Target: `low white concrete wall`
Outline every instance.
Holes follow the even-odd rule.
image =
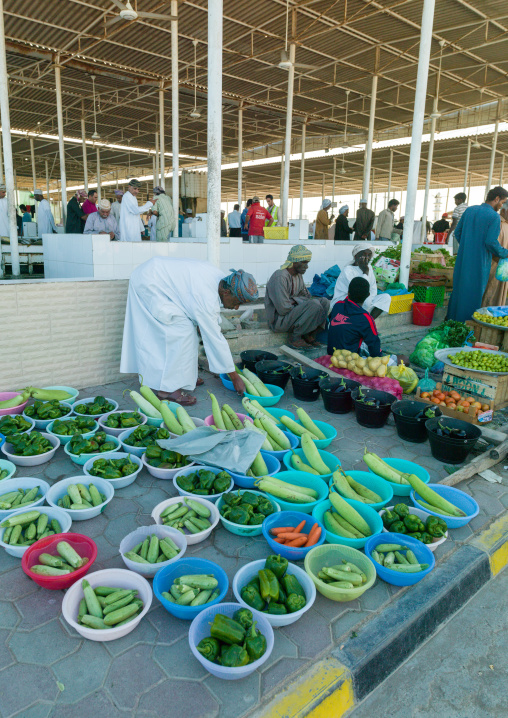
[[[128,279],[135,268],[152,257],[157,256],[206,260],[206,239],[198,239],[170,242],[112,242],[104,235],[53,235],[43,235],[45,275],[47,279],[62,278]],[[300,242],[277,240],[268,240],[262,245],[244,243],[241,238],[232,237],[221,239],[220,256],[221,268],[227,271],[231,268],[242,269],[253,274],[258,284],[264,285],[275,270],[285,261],[291,246]],[[306,240],[305,245],[312,251],[313,255],[306,280],[310,283],[314,274],[320,274],[336,263],[341,268],[351,260],[353,242],[337,242],[322,240]],[[365,242],[366,247],[383,248],[391,244],[386,242]]]

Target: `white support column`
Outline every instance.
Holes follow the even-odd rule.
[[[434,15],[435,0],[424,0],[421,27],[419,57],[416,88],[415,92],[411,147],[410,152],[406,204],[400,268],[400,282],[408,287],[410,261],[413,238],[413,229],[415,213],[416,198],[418,186],[421,145],[425,107]]]
[[[62,102],[61,79],[60,57],[57,54],[55,65],[55,78],[56,100],[58,135],[59,149],[60,171],[61,198],[62,208],[61,215],[64,227],[66,222],[66,207],[67,203],[66,180],[65,155],[65,150],[63,136],[63,109]]]
[[[242,172],[243,150],[243,107],[241,102],[238,111],[238,203],[241,207],[242,197]]]
[[[371,190],[371,192],[370,207],[373,208],[375,197],[375,169],[376,168],[372,167]]]
[[[88,176],[87,157],[86,134],[85,118],[84,107],[84,101],[82,101],[81,108],[82,108],[81,125],[82,149],[83,172],[84,184],[84,188],[88,193]]]
[[[49,169],[49,162],[46,158],[45,163],[45,167],[46,187],[46,192],[49,202],[50,192]]]
[[[325,173],[322,173],[322,194],[321,192],[322,198],[322,202],[325,198]]]
[[[159,91],[159,120],[160,142],[160,186],[165,190],[165,159],[164,155],[165,149],[165,129],[164,106],[164,89],[163,82],[162,79]]]
[[[367,144],[365,152],[364,168],[362,194],[362,198],[368,199],[372,156],[372,149],[374,129],[377,92],[378,77],[375,73],[372,78],[371,100],[370,109],[369,123]]]
[[[179,193],[180,195],[179,182],[179,75],[178,52],[178,21],[171,21],[171,66],[172,88],[172,169],[173,173],[172,182],[173,207],[176,220],[175,230],[173,232],[173,237],[178,237]],[[171,14],[176,17],[178,13],[178,0],[171,0]]]
[[[208,93],[207,116],[207,164],[208,168],[207,189],[207,219],[208,225],[207,258],[210,263],[218,267],[220,266],[220,226],[222,135],[222,56],[223,34],[223,0],[208,0]]]
[[[15,278],[20,275],[20,271],[16,209],[16,201],[14,185],[14,172],[12,152],[8,80],[6,56],[4,22],[3,0],[0,0],[0,109],[6,190],[9,233],[12,270],[12,274]],[[0,259],[2,250],[0,244]],[[2,272],[0,262],[0,273]]]
[[[157,131],[155,134],[155,170],[154,185],[160,185],[160,178],[159,163],[160,159],[159,154],[159,136]]]
[[[100,156],[100,148],[98,145],[96,148],[96,154],[97,176],[97,187],[98,201],[100,201],[102,197],[101,196],[101,179]]]
[[[288,73],[288,85],[287,98],[286,121],[285,148],[284,154],[285,156],[282,205],[282,226],[287,226],[288,220],[288,201],[289,193],[290,171],[291,139],[292,130],[293,112],[294,78],[295,70],[294,66],[295,60],[296,45],[292,42],[289,46],[289,59],[291,64]]]
[[[30,137],[30,145],[31,161],[32,179],[32,183],[34,195],[37,188],[37,181],[35,163],[35,156],[34,141],[32,137]],[[35,202],[36,211],[35,209],[35,219],[37,222],[38,214],[38,206]],[[49,196],[47,198],[49,201]]]
[[[488,179],[486,187],[486,194],[488,193],[492,185],[495,162],[496,151],[498,135],[499,125],[499,115],[501,102],[502,101],[498,100],[498,107],[494,133],[492,142],[490,162]]]
[[[0,136],[0,183],[4,183],[3,160],[2,141]]]
[[[505,156],[503,153],[501,157],[500,177],[499,182],[499,186],[502,186],[503,182],[504,168],[505,160]]]
[[[333,166],[332,187],[332,205],[335,201],[335,195],[336,175],[336,161],[337,159],[334,155],[333,160]],[[332,214],[334,213],[334,209],[332,207]]]
[[[464,185],[463,192],[467,194],[468,183],[469,177],[469,166],[470,162],[471,144],[471,140],[472,139],[468,138],[468,144],[466,157],[466,161],[464,177]]]
[[[421,241],[424,242],[427,237],[426,223],[427,219],[429,193],[430,189],[430,182],[431,178],[435,132],[437,120],[441,115],[437,112],[437,102],[438,96],[436,91],[436,95],[434,99],[434,105],[433,112],[431,116],[430,137],[428,151],[425,188],[421,232]]]
[[[301,153],[302,157],[301,160],[300,183],[300,195],[299,216],[299,220],[303,219],[303,210],[304,188],[305,164],[305,155],[306,133],[306,128],[307,118],[305,118],[302,127],[301,149]]]
[[[390,149],[389,171],[388,177],[387,198],[387,204],[390,200],[392,179],[393,159],[393,149]]]
[[[158,184],[156,180],[156,160],[155,155],[152,155],[152,163],[153,181],[153,185],[156,186]]]

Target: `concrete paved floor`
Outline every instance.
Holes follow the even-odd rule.
[[[277,630],[274,652],[261,670],[242,681],[225,683],[210,676],[191,655],[187,642],[188,622],[175,619],[154,599],[151,610],[138,627],[125,638],[104,644],[82,640],[62,619],[60,608],[64,592],[40,590],[21,570],[20,561],[0,551],[0,716],[30,718],[94,718],[101,709],[113,717],[154,718],[166,715],[184,713],[187,718],[242,718],[274,694],[285,681],[342,643],[345,636],[400,595],[401,590],[379,581],[359,599],[349,603],[333,603],[319,594],[313,607],[296,624]],[[172,482],[156,480],[143,469],[134,484],[119,491],[99,518],[72,524],[71,530],[91,536],[98,545],[98,557],[93,569],[124,566],[117,549],[122,538],[138,526],[152,524],[150,513],[156,504],[176,494]],[[321,400],[304,406],[313,418],[329,421],[339,434],[328,450],[338,455],[346,469],[361,469],[364,446],[384,457],[391,456],[416,461],[430,471],[433,480],[447,475],[443,465],[431,457],[428,442],[417,445],[399,441],[391,419],[383,429],[367,430],[358,425],[353,414],[339,416],[326,413]],[[220,524],[207,541],[188,548],[187,555],[204,557],[219,563],[227,573],[231,584],[236,571],[247,562],[268,556],[269,550],[263,537],[244,539],[229,533]],[[436,550],[436,559],[442,559],[508,507],[508,477],[500,484],[489,484],[481,479],[465,481],[465,489],[476,497],[482,509],[468,526],[450,532],[450,539]],[[31,469],[18,469],[16,476],[40,476],[50,483],[82,473],[60,448],[51,462]],[[227,402],[240,411],[240,398],[224,389],[219,379],[205,373],[205,386],[197,389],[198,403],[190,414],[203,418],[211,412],[206,390],[214,391],[220,403]],[[122,409],[132,408],[130,398],[122,393],[127,388],[136,388],[137,382],[133,380],[83,389],[80,398],[101,394],[118,401]],[[290,383],[278,407],[292,409],[295,401]],[[225,600],[234,598],[231,589]]]
[[[508,715],[508,633],[506,629],[506,613],[508,589],[508,572],[506,570],[488,583],[402,666],[365,699],[363,703],[350,714],[350,718],[504,718]]]

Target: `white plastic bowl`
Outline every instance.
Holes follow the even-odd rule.
[[[43,389],[48,390],[62,390],[72,395],[71,398],[64,400],[71,404],[75,403],[79,394],[79,390],[69,386],[61,386],[51,386],[43,387]]]
[[[5,480],[0,483],[0,495],[21,489],[29,490],[37,486],[41,488],[42,498],[22,508],[26,511],[36,508],[42,505],[46,499],[47,493],[51,486],[45,481],[41,479],[30,477],[18,477],[14,479]],[[8,516],[18,510],[18,505],[14,509],[0,510],[0,522]]]
[[[196,471],[205,470],[209,470],[217,476],[220,473],[225,470],[219,468],[196,464],[191,466],[180,469],[173,477],[173,483],[180,496],[186,496],[194,499],[197,495],[191,492],[185,491],[179,487],[177,481],[179,477],[188,475]],[[232,476],[229,487],[223,492],[205,496],[207,500],[215,502],[222,495],[231,491],[234,485],[234,480]]]
[[[43,420],[32,417],[26,415],[26,408],[22,415],[26,420],[31,420],[34,424],[36,430],[41,431],[45,431],[47,427],[55,419],[47,419]],[[68,409],[67,413],[59,417],[59,419],[69,418],[73,411],[72,404],[68,402],[62,401],[58,403]]]
[[[125,439],[138,427],[135,427],[125,430],[117,437],[121,444],[122,448],[124,452],[133,454],[141,458],[146,451],[146,447],[135,447],[125,443]],[[162,428],[166,428],[165,426]]]
[[[425,523],[427,518],[431,515],[423,510],[408,505],[409,513],[417,516]],[[429,544],[424,544],[427,548],[433,552],[437,549],[436,548],[444,543],[448,537],[448,530],[445,535]],[[393,511],[394,506],[386,507],[378,512],[381,517],[385,511],[389,510]],[[385,528],[383,524],[383,528],[382,532],[389,533],[389,529]]]
[[[62,529],[61,533],[65,533],[69,531],[72,523],[72,520],[68,513],[58,507],[51,507],[37,506],[37,510],[41,514],[48,514],[49,523],[53,519],[58,520]],[[3,542],[3,536],[6,529],[1,527],[0,532],[0,545],[5,549],[7,553],[17,558],[21,558],[29,546],[12,546]],[[32,506],[29,507],[10,512],[10,516],[24,513],[32,509]]]
[[[80,602],[83,597],[82,580],[78,580],[66,592],[62,602],[62,614],[67,623],[83,637],[93,641],[103,642],[118,639],[130,633],[140,622],[150,608],[152,602],[153,594],[150,585],[145,578],[131,571],[124,569],[106,569],[87,574],[85,578],[93,588],[100,586],[108,586],[123,589],[132,589],[138,591],[138,597],[143,601],[144,605],[142,612],[131,621],[121,626],[98,630],[77,624],[77,618]]]
[[[0,459],[0,472],[6,470],[9,472],[7,477],[6,477],[1,481],[6,481],[10,479],[14,476],[16,469],[16,465],[12,462],[5,459]],[[0,486],[2,485],[0,481]]]
[[[117,437],[109,436],[106,440],[115,444],[115,449],[105,452],[98,451],[91,454],[89,453],[77,455],[72,453],[70,449],[70,441],[64,445],[64,451],[75,464],[82,467],[90,458],[109,458],[114,453],[119,453],[121,449],[121,445],[119,440]]]
[[[129,475],[116,479],[103,479],[112,485],[116,489],[120,489],[130,485],[136,480],[137,476],[142,469],[142,463],[138,456],[133,455],[129,455],[123,452],[114,452],[106,454],[105,458],[109,460],[112,459],[121,459],[128,458],[139,467],[136,471]],[[83,466],[84,475],[89,476],[93,484],[96,478],[103,478],[101,477],[97,477],[90,473],[90,470],[96,460],[103,458],[101,455],[97,455],[87,461]]]
[[[145,415],[140,412],[136,412],[136,410],[127,410],[118,410],[110,412],[101,416],[98,420],[99,425],[101,430],[105,431],[109,435],[119,437],[126,429],[122,427],[116,428],[107,427],[105,423],[110,415],[114,414],[131,413],[139,413],[143,420],[138,425],[142,425],[146,423],[147,419]],[[132,428],[137,428],[135,427],[129,427]]]
[[[174,479],[174,476],[184,470],[194,466],[194,462],[188,464],[184,467],[177,468],[173,469],[167,469],[151,466],[148,462],[146,458],[146,453],[143,453],[141,459],[142,463],[150,474],[158,479],[165,480],[169,480]]]
[[[205,425],[205,424],[204,420],[197,417],[192,417],[193,416],[190,417],[196,426],[196,428],[198,428]],[[170,432],[171,436],[171,438],[178,438],[179,435],[172,432]],[[164,427],[169,429],[164,423],[163,425]]]
[[[12,445],[8,443],[4,443],[1,449],[9,461],[19,466],[37,466],[50,461],[53,457],[60,445],[60,441],[57,437],[47,433],[41,432],[42,436],[44,437],[52,444],[53,448],[45,453],[34,456],[18,456],[12,453]]]
[[[282,615],[263,614],[268,622],[274,627],[286,626],[296,622],[305,612],[309,610],[315,601],[316,597],[316,588],[312,580],[303,569],[290,562],[288,565],[287,573],[295,576],[305,592],[306,598],[306,606],[298,611]],[[241,597],[241,589],[248,584],[250,580],[257,576],[259,571],[263,569],[267,559],[261,559],[249,563],[241,567],[234,576],[233,583],[233,592],[237,601],[244,607],[253,610]]]
[[[260,613],[251,609],[255,620],[257,624],[256,628],[266,637],[267,649],[261,658],[247,665],[233,668],[221,666],[208,660],[197,650],[197,646],[202,639],[210,636],[210,627],[209,623],[213,622],[214,616],[219,613],[230,617],[243,606],[237,603],[219,603],[204,609],[192,621],[189,631],[189,645],[193,654],[196,658],[211,675],[226,680],[235,680],[247,677],[267,661],[272,652],[274,644],[274,635],[272,626],[267,619],[269,615]]]
[[[66,478],[54,484],[49,490],[46,495],[46,500],[49,505],[57,508],[61,508],[69,514],[73,521],[80,521],[93,518],[101,513],[114,496],[114,489],[109,481],[96,477],[84,477],[81,475]],[[58,506],[57,501],[65,495],[70,484],[76,484],[81,483],[88,487],[92,482],[100,492],[106,496],[106,501],[95,507],[77,510],[67,509]]]
[[[194,534],[186,533],[187,544],[191,545],[199,543],[205,540],[211,533],[218,523],[220,518],[220,514],[215,504],[199,496],[192,496],[193,500],[204,505],[210,510],[211,514],[207,520],[211,523],[211,527],[201,532]],[[160,515],[169,505],[176,503],[184,503],[184,497],[178,496],[166,500],[156,505],[152,511],[151,516],[158,525],[163,525]]]
[[[47,433],[58,438],[62,446],[64,446],[71,441],[73,435],[65,435],[57,434],[53,429],[54,423],[59,420],[54,420],[47,426]],[[91,438],[97,431],[99,426],[97,421],[92,419],[95,425],[93,430],[80,434],[85,439]],[[72,415],[71,417],[66,417],[72,419]]]
[[[112,412],[117,410],[119,406],[117,402],[109,398],[104,397],[108,403],[110,403],[115,407],[111,410],[97,415],[81,414],[73,409],[74,415],[88,418],[92,418],[96,420],[105,415]],[[94,403],[95,397],[80,399],[79,401],[75,401],[73,405],[78,404],[87,404]]]
[[[187,546],[187,537],[177,530],[163,525],[156,524],[154,525],[140,527],[123,538],[120,544],[119,550],[123,560],[128,569],[146,577],[152,578],[162,568],[182,558],[186,552]],[[124,554],[131,550],[148,536],[154,534],[160,539],[168,537],[180,548],[180,553],[175,557],[166,561],[154,564],[144,564],[133,561],[126,557]]]

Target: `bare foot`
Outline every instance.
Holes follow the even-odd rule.
[[[202,386],[204,384],[204,380],[203,379],[198,377],[197,381],[196,382],[196,386]]]
[[[197,403],[197,399],[194,395],[189,394],[182,390],[178,390],[174,392],[164,392],[162,391],[156,392],[159,399],[172,401],[179,404],[183,406],[191,406]]]
[[[289,346],[296,349],[301,349],[308,348],[308,345],[309,346],[307,342],[301,338],[297,337],[290,337],[288,341]]]

